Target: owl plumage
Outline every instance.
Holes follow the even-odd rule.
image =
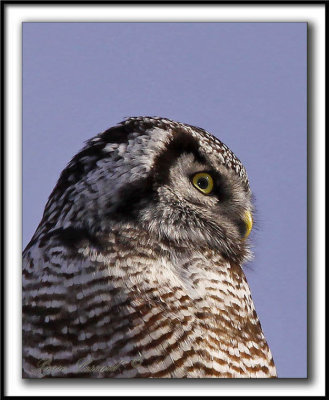
[[[128,119],[89,140],[63,171],[46,205],[43,217],[33,237],[23,253],[23,378],[59,377],[87,377],[98,378],[121,377],[192,377],[276,377],[276,372],[272,356],[261,328],[242,267],[250,255],[247,236],[252,208],[251,192],[245,168],[227,146],[203,129],[162,118],[138,117]]]

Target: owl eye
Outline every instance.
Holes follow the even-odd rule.
[[[214,184],[212,176],[210,174],[202,172],[203,173],[198,173],[193,176],[192,181],[193,184],[198,190],[207,195],[211,193],[214,187]]]
[[[244,237],[245,238],[247,238],[249,235],[252,229],[253,224],[253,220],[252,215],[250,211],[246,211],[244,217],[244,221],[246,225],[246,231]]]

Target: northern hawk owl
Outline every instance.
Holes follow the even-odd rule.
[[[272,356],[261,328],[242,266],[250,256],[248,236],[252,227],[253,204],[246,170],[240,161],[225,144],[201,128],[158,117],[132,117],[89,140],[63,171],[47,202],[41,222],[23,254],[23,377],[93,377],[97,378],[120,377],[192,377],[276,377],[276,371]]]

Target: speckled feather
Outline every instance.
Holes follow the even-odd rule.
[[[251,194],[247,174],[241,162],[223,143],[202,129],[162,118],[138,117],[129,119],[91,139],[66,167],[47,202],[42,220],[23,254],[23,378],[57,377],[90,377],[99,378],[122,377],[171,377],[178,378],[219,377],[228,378],[276,376],[274,362],[260,325],[242,267],[243,262],[252,256],[241,229],[244,211],[252,209]],[[213,196],[205,196],[194,188],[189,177],[197,171],[210,171],[214,176],[217,190]]]

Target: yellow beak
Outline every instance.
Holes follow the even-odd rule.
[[[249,235],[251,231],[253,226],[253,222],[252,215],[250,211],[246,211],[244,216],[244,220],[246,225],[246,230],[245,237],[246,239]]]

